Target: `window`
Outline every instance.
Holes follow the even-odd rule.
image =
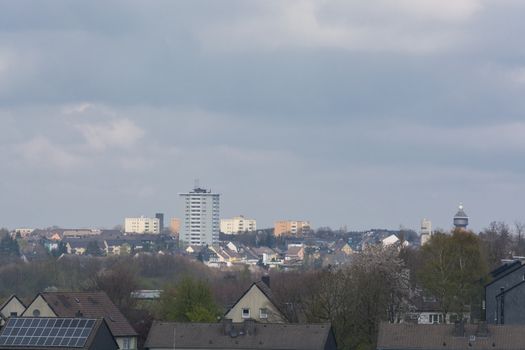
[[[12,317],[17,317],[17,312],[11,312],[10,315]]]
[[[430,314],[429,317],[429,321],[432,325],[433,324],[443,323],[443,315],[441,314]]]
[[[260,308],[260,316],[259,314],[260,319],[267,319],[268,317],[268,312],[267,308]]]
[[[41,316],[39,315],[41,314],[39,309],[34,309],[33,312],[33,316],[37,317]]]
[[[248,308],[243,308],[242,311],[242,318],[250,318],[250,309]]]
[[[129,338],[123,338],[123,349],[131,349],[131,339]]]

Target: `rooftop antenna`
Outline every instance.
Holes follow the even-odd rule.
[[[196,189],[200,188],[200,180],[197,178],[195,178],[194,181],[194,189]]]

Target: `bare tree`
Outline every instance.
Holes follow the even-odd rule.
[[[506,223],[493,221],[489,225],[489,227],[485,228],[479,235],[484,243],[487,252],[489,265],[492,268],[499,266],[502,259],[511,258],[512,256],[512,238],[509,227]]]
[[[524,256],[525,254],[525,242],[522,241],[523,234],[525,233],[525,223],[519,221],[515,221],[514,224],[514,228],[516,236],[516,239],[515,254],[519,256]]]
[[[340,348],[345,349],[352,349],[357,347],[365,349],[373,349],[375,344],[378,326],[381,321],[399,322],[407,308],[407,303],[409,288],[408,274],[403,262],[399,257],[399,250],[395,247],[388,247],[376,246],[368,249],[364,252],[356,255],[351,265],[344,268],[330,269],[318,273],[308,286],[303,295],[302,306],[308,322],[331,322]]]

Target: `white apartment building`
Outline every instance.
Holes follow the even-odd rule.
[[[188,245],[215,245],[219,244],[220,221],[219,215],[220,211],[220,195],[212,192],[208,190],[196,187],[194,190],[187,193],[179,193],[184,200],[184,213],[183,224],[181,228],[180,240]]]
[[[14,230],[15,235],[17,234],[24,238],[30,235],[34,230],[35,229],[29,228],[18,228]]]
[[[143,234],[145,233],[156,234],[160,233],[160,222],[158,218],[150,218],[142,216],[137,218],[125,218],[124,232],[129,233],[136,233]]]
[[[220,231],[225,234],[235,234],[243,232],[251,232],[256,231],[256,220],[252,219],[248,219],[241,215],[235,217],[231,219],[221,219],[220,226]]]
[[[428,242],[432,234],[432,225],[431,221],[425,218],[421,220],[420,236],[421,234],[421,245],[423,245]]]

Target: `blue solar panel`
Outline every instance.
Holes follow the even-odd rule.
[[[10,346],[23,348],[28,346],[33,347],[74,347],[83,348],[94,327],[96,320],[92,319],[75,319],[53,318],[10,318],[0,334],[0,346],[6,345]]]

